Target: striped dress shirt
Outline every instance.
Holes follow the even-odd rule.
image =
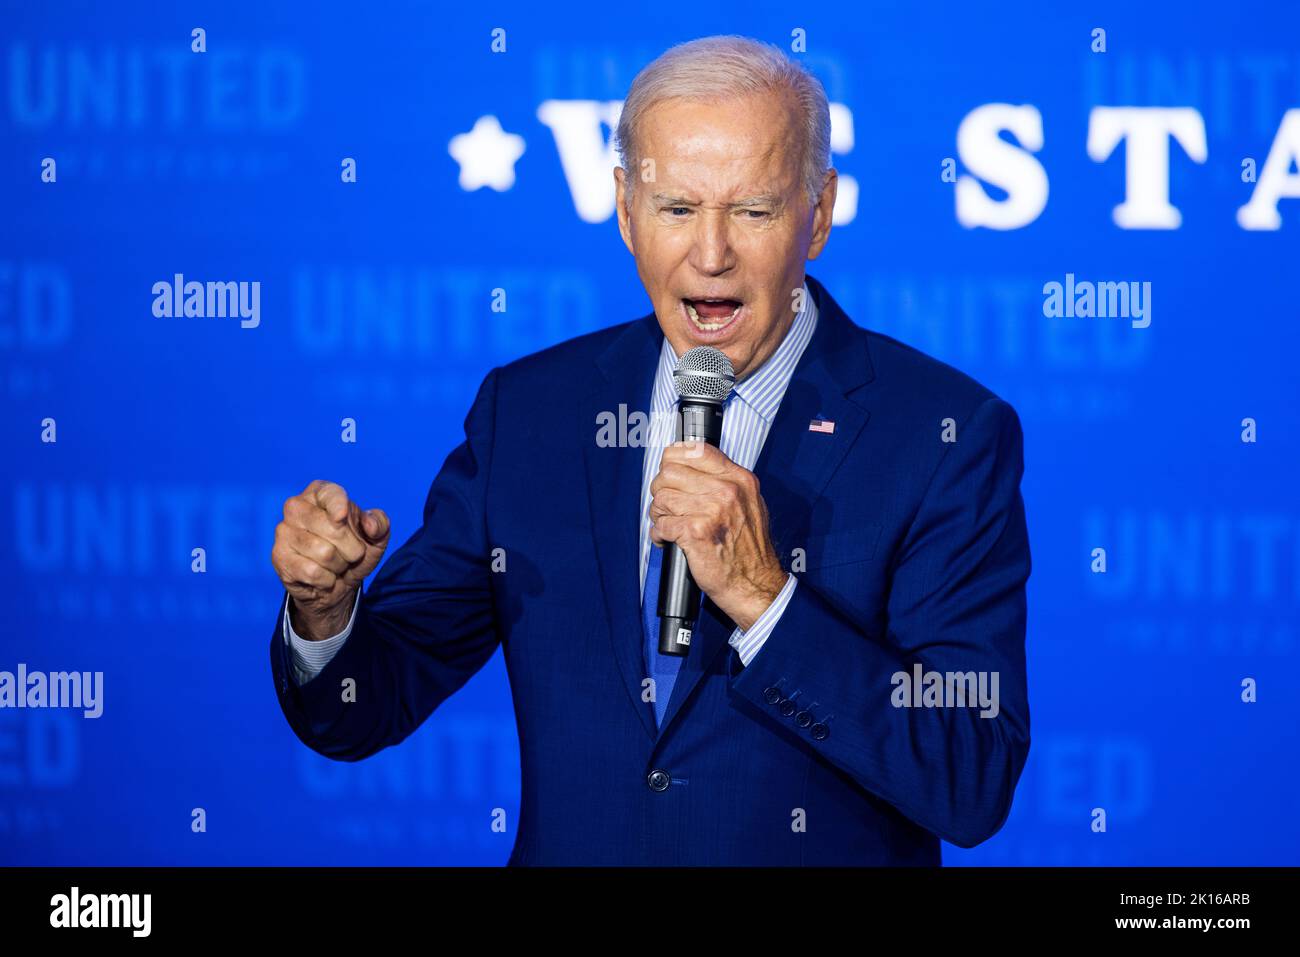
[[[752,472],[797,364],[815,330],[819,312],[807,284],[803,286],[802,305],[784,339],[770,358],[757,370],[737,383],[726,403],[719,449],[737,464]],[[650,547],[654,547],[649,535],[650,486],[658,471],[663,448],[676,439],[679,417],[673,413],[678,400],[672,378],[679,358],[665,337],[652,389],[649,432],[643,466],[640,523],[640,590],[643,594]],[[287,603],[283,624],[284,638],[291,648],[292,671],[300,686],[321,672],[346,640],[353,627],[360,598],[359,590],[350,620],[342,632],[323,641],[310,641],[299,636],[290,623]],[[776,626],[798,583],[792,572],[775,600],[746,631],[736,628],[728,641],[744,665],[748,665]]]

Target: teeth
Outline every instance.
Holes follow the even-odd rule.
[[[702,331],[710,332],[719,330],[726,326],[735,316],[741,307],[737,306],[730,315],[720,321],[706,321],[701,318],[690,302],[686,302],[685,306],[691,321]],[[715,300],[703,300],[707,302]]]

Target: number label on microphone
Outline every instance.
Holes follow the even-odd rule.
[[[692,631],[689,629],[683,628],[679,628],[677,638],[677,642],[680,644],[690,646]]]

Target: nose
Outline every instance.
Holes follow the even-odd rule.
[[[707,275],[719,275],[734,267],[734,251],[730,243],[730,222],[724,210],[702,210],[696,219],[696,229],[691,254],[691,264],[699,273]]]

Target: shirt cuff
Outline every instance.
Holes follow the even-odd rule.
[[[798,580],[792,573],[788,573],[787,581],[772,603],[755,621],[747,631],[736,628],[729,639],[729,644],[736,650],[743,665],[747,666],[757,654],[780,619],[792,596]]]
[[[290,621],[289,604],[291,598],[286,602],[283,623],[283,635],[291,650],[291,661],[296,682],[301,686],[313,679],[323,670],[347,639],[353,627],[362,591],[358,589],[351,615],[347,624],[340,633],[320,641],[307,640],[297,634]]]

